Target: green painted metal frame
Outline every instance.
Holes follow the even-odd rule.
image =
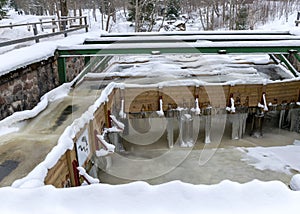
[[[262,54],[270,54],[268,53],[277,54],[287,54],[292,51],[300,52],[300,46],[272,46],[238,47],[233,47],[235,46],[229,47],[216,46],[208,47],[166,47],[168,48],[163,47],[143,48],[123,48],[117,49],[116,47],[112,48],[106,47],[101,48],[97,47],[93,48],[90,44],[88,47],[82,49],[78,48],[78,49],[58,50],[59,55],[60,57],[81,56],[109,55],[127,55],[146,54],[144,55],[153,54],[213,54],[249,54],[253,53],[257,54],[261,53]]]
[[[170,41],[168,46],[164,46],[156,43],[145,43],[145,47],[141,46],[137,46],[134,44],[126,43],[122,45],[95,45],[82,45],[60,48],[57,50],[59,57],[58,63],[60,83],[66,82],[66,77],[65,58],[70,57],[81,56],[85,56],[85,63],[88,65],[92,56],[108,56],[112,57],[118,55],[149,55],[172,54],[267,54],[278,55],[281,61],[283,61],[291,71],[296,78],[300,74],[288,61],[284,56],[284,54],[294,54],[296,59],[300,62],[300,56],[297,54],[300,53],[300,42],[297,40],[294,45],[290,45],[290,43],[286,43],[279,41],[267,44],[261,43],[262,44],[246,43],[230,43],[232,42],[224,43],[212,42],[212,45],[207,45],[207,43],[187,43],[179,45]]]
[[[281,61],[285,64],[294,76],[294,77],[298,77],[299,76],[299,72],[293,67],[289,61],[283,54],[279,54],[278,56]]]
[[[59,79],[59,83],[62,84],[66,82],[67,82],[66,67],[66,65],[65,58],[59,57],[58,60],[58,69]]]

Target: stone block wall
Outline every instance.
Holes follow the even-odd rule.
[[[4,75],[0,76],[0,120],[1,120],[12,114],[17,111],[29,110],[33,108],[39,102],[41,97],[46,93],[58,86],[59,86],[59,82],[57,61],[57,57],[55,56],[47,59],[10,72]],[[84,66],[84,58],[71,58],[66,60],[67,80],[70,81],[72,80],[80,73]]]

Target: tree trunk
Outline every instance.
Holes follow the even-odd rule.
[[[138,32],[139,30],[139,4],[138,0],[136,0],[135,13],[135,32]]]
[[[96,22],[97,22],[96,9],[94,4],[93,9],[93,17],[95,21]]]

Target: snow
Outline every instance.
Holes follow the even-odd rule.
[[[163,102],[161,98],[159,101],[160,107],[159,111],[156,111],[159,117],[164,117],[163,106]]]
[[[235,113],[235,105],[234,101],[235,103],[234,98],[231,97],[230,100],[231,106],[230,107],[226,107],[226,110],[231,113]]]
[[[16,49],[0,55],[0,62],[1,60],[0,69],[0,76],[5,74],[9,72],[33,63],[43,61],[41,60],[46,60],[50,57],[54,56],[56,49],[61,45],[78,45],[83,43],[87,37],[91,37],[100,36],[93,32],[89,32],[91,33],[86,33],[82,35],[72,35],[60,40],[56,41],[50,41],[42,42],[18,49]]]
[[[201,114],[201,110],[199,106],[199,100],[197,97],[195,100],[195,108],[192,108],[191,111],[196,113],[194,114],[196,115],[200,115]]]
[[[245,161],[256,168],[260,170],[266,170],[266,169],[285,173],[290,175],[292,169],[300,172],[300,155],[299,157],[300,149],[300,145],[287,145],[289,146],[271,147],[263,147],[243,148],[241,151],[245,152],[245,157],[241,160]]]
[[[97,137],[101,142],[101,144],[103,144],[105,148],[105,150],[109,153],[114,153],[115,146],[109,143],[105,140],[103,135],[97,135]]]
[[[110,115],[110,117],[112,120],[112,121],[117,127],[118,128],[122,130],[124,130],[125,126],[122,122],[118,121],[114,115]]]
[[[293,176],[290,182],[290,185],[289,185],[292,190],[296,191],[300,191],[300,174],[297,174]]]
[[[83,167],[77,167],[78,170],[80,175],[84,177],[90,184],[95,184],[100,183],[99,179],[91,177],[86,171]]]
[[[155,186],[152,186],[144,182],[138,182],[122,185],[117,185],[97,184],[66,189],[56,189],[51,186],[44,186],[39,188],[17,189],[10,187],[0,188],[0,209],[2,213],[18,214],[20,213],[25,214],[42,213],[46,214],[61,213],[94,213],[100,211],[104,213],[169,213],[214,213],[241,213],[250,214],[255,213],[262,214],[271,212],[275,214],[284,213],[295,214],[299,212],[300,206],[300,192],[296,192],[290,190],[282,183],[277,181],[265,182],[255,180],[251,182],[243,184],[228,181],[224,181],[215,185],[194,185],[175,181]]]

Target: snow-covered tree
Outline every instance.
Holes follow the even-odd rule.
[[[152,31],[153,27],[155,23],[155,19],[158,13],[157,12],[157,4],[158,0],[129,0],[129,9],[128,7],[129,12],[128,17],[128,21],[131,21],[135,23],[135,30],[136,32],[145,31]]]
[[[0,20],[5,17],[6,13],[6,9],[5,11],[4,7],[7,3],[7,0],[0,0]]]
[[[174,16],[174,17],[178,17],[180,14],[180,0],[168,0],[167,7],[167,17]]]

